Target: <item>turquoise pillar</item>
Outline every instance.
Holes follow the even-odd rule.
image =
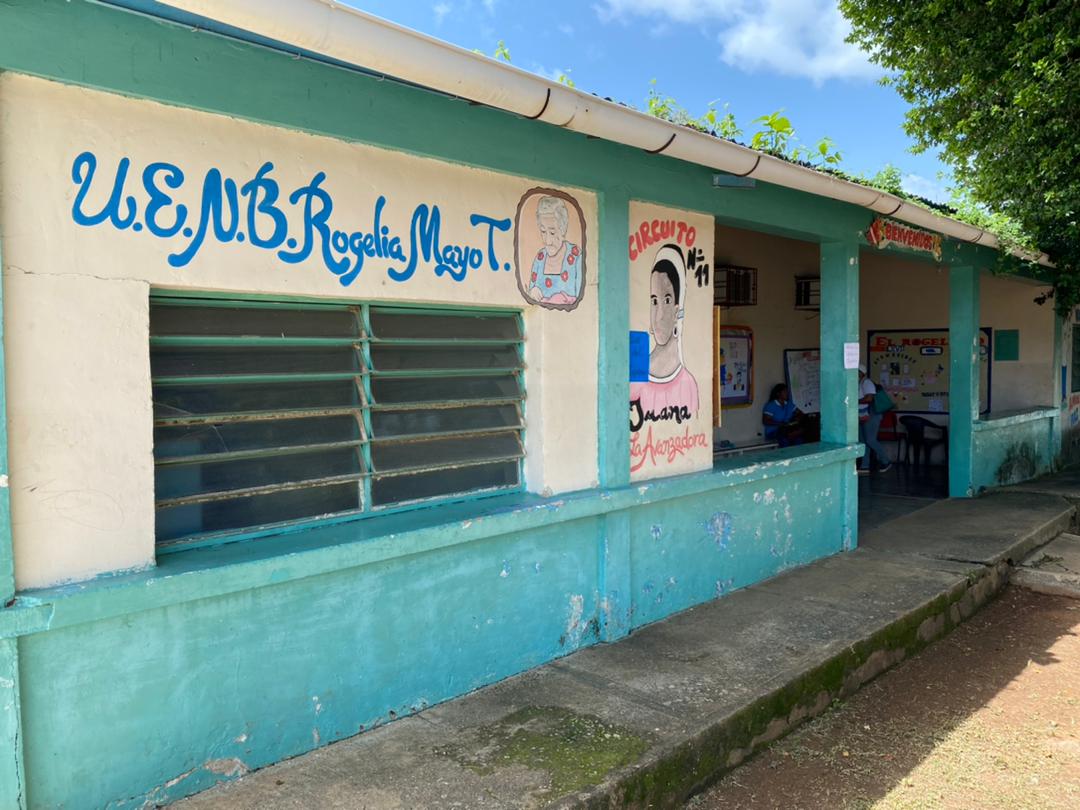
[[[26,810],[22,756],[22,745],[17,644],[17,638],[0,638],[0,806],[14,810]]]
[[[23,789],[22,740],[20,721],[19,675],[16,638],[1,638],[0,643],[0,807],[22,810],[26,807]],[[0,270],[0,611],[6,610],[14,600],[15,589],[13,539],[10,510],[8,471],[5,364],[3,337],[3,301],[2,270]],[[0,254],[0,269],[4,265]]]
[[[974,437],[973,423],[979,418],[979,328],[980,310],[978,269],[971,266],[952,266],[949,271],[950,295],[949,345],[950,349],[949,418],[949,497],[970,497],[974,495],[975,468]]]
[[[820,381],[821,391],[821,441],[834,444],[852,444],[858,441],[858,383],[857,368],[845,368],[844,357],[845,344],[859,344],[859,242],[853,241],[822,243],[820,249],[821,280],[820,339],[821,361]],[[845,516],[840,546],[845,550],[856,547],[858,531],[858,480],[853,466],[844,472],[840,492]]]
[[[602,488],[616,488],[630,483],[629,378],[629,260],[627,246],[629,230],[629,193],[622,189],[601,192],[599,203],[600,270],[598,280],[599,323],[597,416],[598,420],[599,483]],[[629,517],[626,512],[614,512],[603,517],[600,535],[598,590],[601,596],[600,637],[603,641],[617,640],[629,633],[630,587],[630,556]]]

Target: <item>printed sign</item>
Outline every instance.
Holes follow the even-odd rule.
[[[753,333],[751,327],[731,325],[723,326],[719,324],[719,306],[714,311],[716,326],[716,336],[715,341],[717,356],[716,381],[719,388],[719,400],[722,406],[732,406],[749,405],[753,398]],[[719,425],[719,411],[715,422]]]
[[[713,367],[712,332],[712,294],[713,219],[706,216],[633,201],[630,206],[631,231],[629,235],[631,334],[648,334],[648,355],[639,352],[630,388],[631,476],[635,480],[707,469],[712,465],[712,413],[711,378]]]
[[[896,404],[897,410],[909,413],[947,413],[949,409],[949,354],[948,329],[928,329],[924,330],[892,330],[870,331],[868,335],[868,371],[872,380],[886,389]],[[987,413],[990,408],[990,379],[991,369],[989,348],[991,344],[992,329],[985,327],[980,330],[980,413]]]
[[[941,261],[942,251],[942,237],[938,234],[911,227],[903,223],[882,217],[874,219],[866,233],[866,238],[871,245],[880,249],[893,245],[913,250],[930,253],[937,261]]]

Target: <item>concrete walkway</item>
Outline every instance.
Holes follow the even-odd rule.
[[[1073,526],[1075,506],[1065,495],[1080,494],[1080,485],[1069,492],[1006,490],[971,501],[939,501],[864,533],[860,548],[787,573],[643,629],[615,644],[595,646],[441,706],[252,774],[177,804],[182,809],[390,808],[674,807],[746,756],[953,628],[999,591],[1017,561]]]

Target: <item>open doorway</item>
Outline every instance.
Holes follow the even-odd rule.
[[[819,247],[814,243],[717,224],[715,238],[714,291],[714,452],[718,461],[753,451],[768,451],[791,445],[812,444],[820,440],[820,384]]]

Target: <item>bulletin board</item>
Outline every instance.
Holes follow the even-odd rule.
[[[790,399],[798,409],[807,414],[820,412],[820,348],[810,348],[806,349],[784,349],[784,364],[785,382],[788,387]]]
[[[923,414],[946,414],[949,410],[949,358],[948,329],[922,329],[918,330],[872,330],[867,333],[867,348],[868,368],[872,380],[886,389],[900,412]],[[980,413],[989,413],[990,400],[992,365],[990,354],[993,334],[991,327],[982,327],[979,334],[980,350],[979,379]]]
[[[717,388],[717,396],[722,407],[747,407],[753,402],[753,332],[751,327],[734,325],[720,325],[718,315],[714,319],[714,344],[717,354],[715,359],[716,371],[714,377]]]

